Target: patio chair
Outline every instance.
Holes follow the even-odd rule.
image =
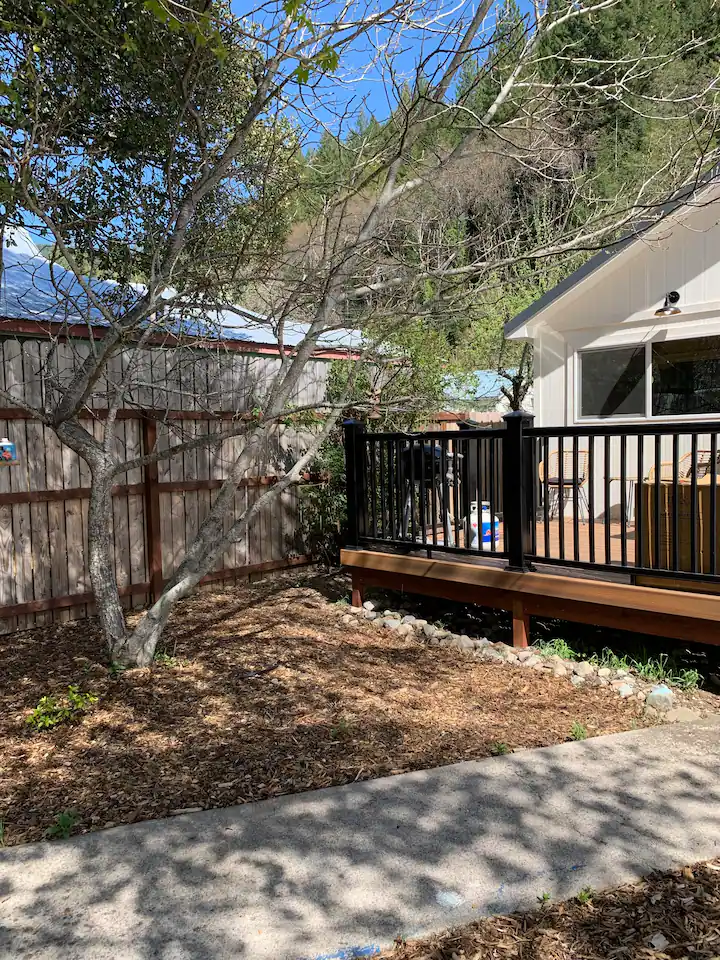
[[[575,476],[575,467],[573,450],[563,450],[562,486],[560,475],[559,451],[554,451],[549,454],[547,468],[547,481],[545,480],[545,464],[542,460],[539,465],[539,477],[543,490],[547,482],[548,496],[548,502],[545,506],[551,519],[555,517],[559,511],[560,515],[564,515],[564,509],[567,502],[577,492],[579,505],[584,506],[586,519],[589,517],[589,506],[585,486],[587,479],[588,449],[579,449],[577,453],[577,476]]]
[[[678,483],[691,483],[693,471],[692,453],[689,452],[678,458]],[[700,479],[710,472],[712,456],[712,451],[704,449],[696,450],[697,459],[695,473],[696,479]],[[662,461],[660,465],[660,481],[674,481],[673,461]],[[655,482],[656,471],[654,463],[650,468],[647,479],[651,483]],[[716,457],[716,471],[720,484],[720,452]]]

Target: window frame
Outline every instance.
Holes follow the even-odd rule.
[[[574,424],[600,424],[617,421],[634,423],[663,422],[669,423],[686,421],[711,422],[720,420],[720,413],[676,414],[654,415],[652,411],[652,347],[655,342],[665,342],[664,338],[657,337],[653,340],[645,340],[595,347],[574,349]],[[582,358],[588,354],[623,349],[636,349],[642,347],[645,351],[645,414],[614,414],[609,416],[581,415],[582,377]],[[701,339],[705,336],[712,336],[720,339],[720,334],[700,334],[696,333],[691,336],[671,338],[678,341]]]

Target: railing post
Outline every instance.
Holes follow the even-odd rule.
[[[352,419],[343,421],[345,453],[348,532],[348,546],[358,547],[360,536],[366,527],[363,521],[364,506],[366,502],[365,489],[365,476],[363,450],[363,445],[360,436],[365,433],[365,426],[361,422]]]
[[[534,416],[524,411],[513,411],[504,416],[506,427],[502,444],[503,506],[503,523],[506,549],[508,553],[508,570],[525,571],[531,569],[525,557],[530,551],[533,510],[534,465],[530,439],[524,435],[525,428],[532,426]]]

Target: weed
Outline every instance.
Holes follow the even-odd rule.
[[[70,835],[73,829],[79,822],[79,815],[75,810],[69,809],[55,815],[53,824],[44,831],[44,836],[49,839],[67,839]]]
[[[348,599],[349,598],[342,596],[333,603],[338,606],[349,606],[350,602]]]
[[[591,886],[584,886],[579,892],[576,896],[576,899],[582,906],[591,902],[595,894],[595,892]]]
[[[587,739],[588,735],[587,728],[582,723],[575,721],[572,725],[570,735],[571,739],[575,741],[581,741]]]
[[[336,725],[331,728],[330,735],[332,740],[343,739],[351,734],[351,723],[345,718],[340,718]]]
[[[541,641],[536,644],[539,651],[545,657],[558,656],[566,660],[575,660],[579,659],[579,654],[570,647],[565,640],[558,638],[548,641]]]
[[[120,662],[112,661],[108,669],[111,677],[115,679],[127,670],[128,666]]]
[[[174,667],[178,665],[179,661],[175,656],[170,654],[165,651],[156,651],[153,660],[156,665],[167,667]]]
[[[91,693],[82,693],[76,685],[70,685],[65,695],[61,697],[53,695],[42,697],[27,719],[27,723],[37,731],[41,731],[53,728],[59,724],[75,719],[97,701],[98,697]]]
[[[541,905],[545,905],[549,903],[551,899],[551,894],[545,891],[536,898]]]
[[[505,743],[500,741],[496,741],[490,745],[490,752],[492,756],[500,756],[508,754],[511,752],[511,748]]]

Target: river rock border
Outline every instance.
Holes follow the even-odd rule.
[[[536,647],[518,649],[501,642],[494,642],[485,637],[475,638],[439,627],[423,619],[388,609],[380,612],[372,601],[366,601],[361,608],[349,607],[350,612],[343,615],[342,622],[349,624],[359,619],[365,619],[374,629],[395,631],[400,635],[413,635],[422,642],[432,646],[457,648],[476,658],[486,662],[500,662],[517,667],[541,671],[558,678],[567,678],[574,686],[605,687],[622,699],[634,699],[643,705],[643,712],[648,719],[672,722],[688,722],[702,718],[701,714],[677,703],[677,693],[666,685],[646,681],[631,669],[613,669],[584,661],[565,660],[557,655],[544,656]]]

